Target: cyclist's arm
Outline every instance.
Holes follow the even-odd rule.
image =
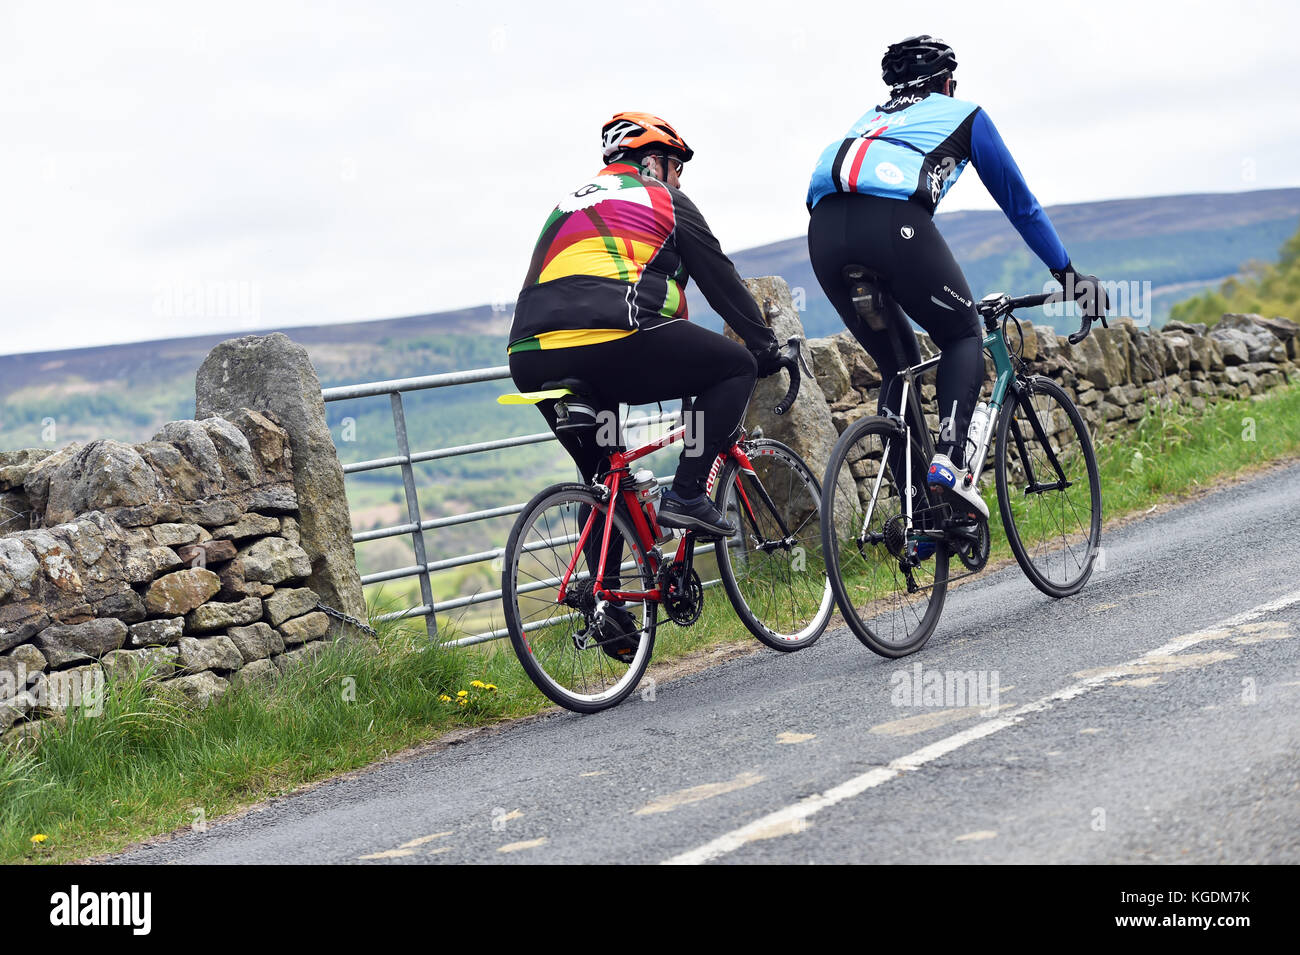
[[[695,282],[709,304],[744,341],[751,351],[760,352],[777,346],[774,334],[764,322],[758,305],[740,278],[733,263],[725,254],[695,204],[679,190],[672,189],[676,218],[675,246],[688,274]]]
[[[1031,249],[1053,271],[1063,269],[1071,260],[1050,220],[1028,187],[1019,169],[993,124],[982,109],[977,109],[971,132],[971,159],[983,183]]]

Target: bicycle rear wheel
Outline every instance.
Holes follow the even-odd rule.
[[[590,487],[580,484],[560,484],[544,490],[532,499],[516,520],[505,549],[502,577],[502,598],[507,627],[514,650],[531,680],[552,701],[575,712],[592,713],[617,705],[636,688],[649,663],[655,638],[657,603],[646,600],[621,605],[631,617],[631,625],[607,618],[601,626],[596,621],[597,601],[592,593],[594,568],[583,554],[578,556],[563,602],[558,599],[560,584],[570,565],[591,508],[600,512],[590,534],[599,535],[609,508],[598,503]],[[606,588],[621,580],[622,589],[648,591],[654,587],[653,572],[628,518],[614,507],[614,528],[623,536],[622,570],[615,570],[612,555],[606,571]],[[635,652],[619,657],[616,651],[634,642]]]
[[[1100,539],[1102,506],[1098,466],[1086,424],[1070,398],[1055,382],[1039,375],[1020,380],[1002,409],[995,462],[999,506],[1009,543],[1020,566],[1033,584],[1045,594],[1058,598],[1078,593],[1091,574]]]
[[[759,641],[776,650],[791,651],[808,647],[821,636],[834,609],[834,599],[826,576],[820,537],[820,485],[804,461],[791,448],[771,438],[746,440],[741,446],[754,468],[752,475],[741,469],[735,459],[728,459],[720,477],[716,500],[725,516],[739,528],[735,536],[717,541],[715,548],[721,580],[739,617]]]
[[[915,528],[927,522],[928,493],[924,475],[928,461],[915,437],[911,443],[914,530],[907,532],[904,502],[906,484],[901,475],[902,465],[890,463],[902,457],[902,431],[896,423],[884,417],[865,417],[851,424],[841,435],[831,455],[823,482],[821,531],[830,584],[846,623],[862,643],[881,656],[896,658],[918,651],[929,639],[942,612],[948,578],[949,550],[945,543],[931,543],[934,552],[927,556]]]

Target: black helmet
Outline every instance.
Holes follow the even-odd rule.
[[[957,67],[957,60],[952,49],[942,41],[928,35],[920,35],[905,39],[888,47],[881,62],[883,81],[891,87],[917,86],[942,74],[949,73]]]

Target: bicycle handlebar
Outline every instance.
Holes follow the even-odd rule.
[[[811,377],[813,374],[802,355],[800,340],[796,335],[787,340],[786,344],[781,350],[782,365],[787,369],[790,379],[790,385],[786,394],[774,408],[774,413],[779,416],[786,414],[796,399],[800,388],[800,365],[802,365],[805,373]]]
[[[1016,299],[1008,299],[1001,310],[1003,314],[1014,311],[1018,308],[1035,308],[1053,301],[1062,301],[1066,294],[1061,290],[1052,292],[1040,292],[1036,295],[1023,295]],[[1079,330],[1072,333],[1067,338],[1071,344],[1077,344],[1088,337],[1088,333],[1092,330],[1092,323],[1096,319],[1084,312],[1079,321]],[[1100,324],[1105,325],[1105,317]]]

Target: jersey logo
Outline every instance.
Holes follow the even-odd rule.
[[[564,196],[556,206],[561,212],[570,213],[591,207],[608,198],[610,193],[620,190],[623,184],[621,175],[602,175],[571,193]]]
[[[881,111],[884,112],[896,110],[906,106],[914,105],[922,101],[927,96],[917,93],[900,95],[890,100],[885,106],[881,107]]]
[[[904,175],[900,169],[894,164],[890,162],[882,162],[875,167],[875,174],[877,178],[886,183],[892,185],[897,185],[903,181]]]
[[[915,235],[913,227],[906,225],[900,228],[900,235],[905,239],[910,239]]]

